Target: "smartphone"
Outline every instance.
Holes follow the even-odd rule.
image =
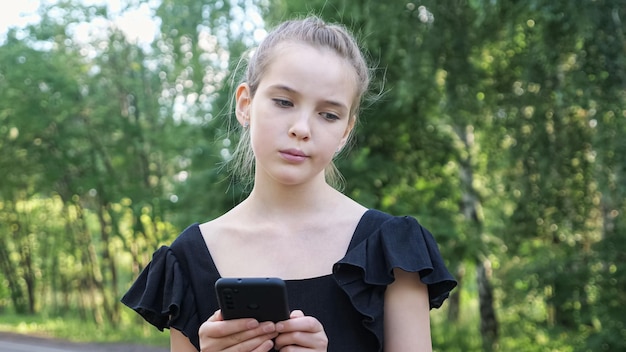
[[[216,281],[215,288],[222,315],[225,320],[244,318],[254,318],[260,322],[267,321],[277,322],[289,319],[290,314],[287,297],[286,283],[281,279],[273,277],[259,278],[221,278]]]

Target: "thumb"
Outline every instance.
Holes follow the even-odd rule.
[[[223,319],[221,312],[221,310],[218,310],[207,320],[213,322],[219,321],[222,321]]]
[[[303,317],[305,316],[303,312],[300,310],[295,310],[291,312],[290,317],[291,318],[296,318]]]

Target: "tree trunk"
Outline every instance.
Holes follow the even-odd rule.
[[[473,175],[472,152],[474,148],[474,131],[473,126],[469,125],[462,128],[455,128],[457,135],[463,143],[465,150],[461,155],[466,155],[460,161],[460,178],[462,190],[462,200],[461,209],[468,224],[468,228],[472,230],[472,234],[477,240],[481,240],[483,235],[482,230],[483,225],[481,216],[479,214],[480,200],[474,187],[473,182]],[[486,269],[491,266],[486,258],[485,260],[479,260],[477,266],[477,285],[479,289],[479,308],[481,322],[480,327],[484,351],[493,351],[497,345],[498,331],[498,324],[494,308],[493,299],[493,289],[489,281],[490,272]],[[481,253],[476,253],[477,258],[486,257]]]
[[[7,281],[12,303],[16,313],[21,314],[26,313],[28,309],[22,288],[19,284],[16,271],[10,260],[9,253],[7,250],[7,242],[0,236],[0,271],[4,276]]]
[[[447,316],[449,321],[455,322],[459,322],[461,304],[459,292],[462,290],[464,274],[465,274],[465,266],[461,263],[457,269],[455,277],[458,284],[456,290],[450,296],[448,300]]]
[[[36,279],[33,266],[32,249],[31,244],[27,236],[26,236],[22,245],[21,254],[21,265],[23,272],[22,276],[26,286],[28,306],[28,310],[29,314],[34,314],[36,311],[36,304],[35,293]]]
[[[484,351],[492,351],[496,349],[498,337],[498,324],[495,313],[493,301],[493,289],[489,281],[490,273],[490,264],[488,260],[480,262],[477,266],[477,281],[479,293],[479,306],[481,319],[480,328],[482,338],[483,348]]]

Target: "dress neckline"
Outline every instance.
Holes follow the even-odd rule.
[[[202,235],[202,231],[200,229],[200,223],[194,223],[192,226],[196,231],[204,250],[206,254],[208,254],[207,258],[209,263],[209,270],[216,273],[219,278],[223,277],[222,276],[217,267],[214,261],[210,250],[207,246]],[[352,235],[351,239],[344,255],[338,262],[340,262],[347,253],[352,249],[355,244],[354,242],[357,234],[361,231],[364,223],[367,216],[375,210],[371,209],[367,209],[363,214],[359,220]],[[327,278],[332,277],[333,273],[328,273],[328,274],[312,277],[293,279],[283,280],[287,283],[305,282],[308,280],[314,280]]]

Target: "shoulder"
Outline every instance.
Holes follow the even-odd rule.
[[[373,235],[379,236],[383,235],[387,237],[397,235],[413,236],[416,234],[427,234],[428,237],[432,237],[429,231],[420,224],[414,216],[397,216],[375,209],[368,209],[363,215],[356,230],[355,237],[364,239]]]
[[[183,230],[170,245],[170,249],[178,255],[182,254],[193,248],[197,247],[202,241],[202,235],[200,231],[199,223],[193,223]]]
[[[190,273],[194,273],[198,265],[199,264],[206,265],[208,260],[208,250],[198,223],[194,223],[181,232],[168,248],[177,261],[180,265],[184,272]]]
[[[402,263],[408,260],[418,267],[422,266],[429,267],[433,259],[440,260],[440,255],[437,242],[431,232],[420,224],[414,216],[400,216],[392,215],[376,209],[369,209],[364,215],[357,228],[354,235],[352,250],[359,251],[359,246],[365,246],[371,253],[375,249],[378,253],[387,257],[387,261]]]
[[[434,245],[436,248],[436,244],[431,233],[424,229],[413,216],[397,216],[375,209],[368,209],[361,218],[355,230],[349,250],[344,260],[350,261],[353,254],[360,258],[365,252],[376,257],[398,254],[402,257],[413,258],[426,248]]]
[[[351,275],[351,268],[359,268],[365,282],[389,285],[395,280],[394,269],[400,268],[408,272],[418,273],[422,282],[428,285],[431,296],[431,307],[439,307],[447,297],[450,290],[456,286],[456,282],[449,272],[441,255],[436,241],[433,235],[426,229],[412,216],[394,216],[381,211],[370,209],[365,214],[356,231],[348,253],[338,264],[335,269],[340,276],[344,267],[348,268],[346,272]],[[354,278],[343,278],[348,281]]]
[[[373,216],[383,220],[384,224],[390,222],[399,224],[406,223],[411,225],[416,226],[422,227],[416,217],[412,215],[399,215],[391,214],[381,210],[375,209],[370,209],[370,212],[373,213]]]
[[[236,213],[235,208],[217,218],[211,220],[197,225],[197,230],[200,237],[209,249],[212,244],[223,238],[220,234],[239,232],[246,227],[245,224],[244,217]]]

